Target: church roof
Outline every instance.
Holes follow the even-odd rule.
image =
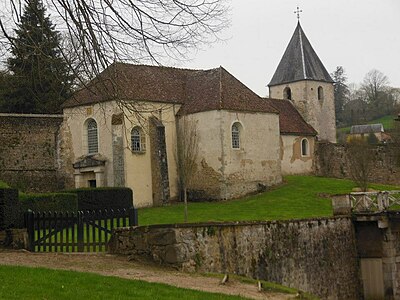
[[[187,99],[178,114],[182,115],[211,110],[219,110],[221,109],[228,110],[254,112],[264,112],[277,113],[277,110],[255,93],[237,79],[222,67],[210,70],[193,72],[188,78],[186,88]]]
[[[279,117],[280,133],[283,135],[309,135],[313,136],[317,135],[316,130],[310,125],[306,122],[294,106],[290,100],[283,100],[279,99],[265,98],[264,100],[277,109],[279,113]]]
[[[84,88],[78,91],[63,104],[63,108],[92,104],[114,100],[137,101],[145,101],[178,104],[183,104],[178,114],[189,114],[203,111],[224,109],[229,110],[278,113],[276,110],[222,67],[209,70],[194,70],[152,66],[115,63],[108,68],[93,80]]]
[[[334,82],[327,71],[308,40],[299,22],[298,22],[297,26],[281,60],[269,84],[271,86],[302,80],[313,80],[327,82]]]

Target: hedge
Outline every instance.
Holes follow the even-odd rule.
[[[24,220],[23,215],[20,204],[18,200],[18,190],[9,188],[0,188],[0,230],[3,230],[11,228],[23,228],[24,224]]]
[[[65,211],[75,212],[78,210],[78,206],[77,195],[74,193],[47,193],[43,194],[20,194],[20,202],[24,211],[31,210],[37,212],[58,211],[56,212]]]
[[[118,209],[129,208],[133,206],[133,194],[131,189],[127,188],[109,188],[106,187],[102,188],[89,188],[77,189],[68,191],[69,193],[73,192],[77,194],[78,200],[78,210],[83,210],[114,209]]]

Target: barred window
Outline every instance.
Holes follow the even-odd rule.
[[[132,151],[135,152],[145,152],[146,150],[146,144],[145,135],[140,127],[134,127],[131,132],[131,143]]]
[[[308,156],[309,154],[309,144],[307,139],[305,137],[303,140],[302,138],[301,145],[301,155],[304,156]]]
[[[98,153],[98,133],[97,124],[95,120],[93,119],[89,119],[87,123],[87,134],[88,150],[88,154],[93,154]]]
[[[234,123],[232,126],[231,133],[232,131],[232,148],[235,149],[240,149],[240,124],[238,123]]]

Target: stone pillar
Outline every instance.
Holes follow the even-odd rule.
[[[392,232],[390,225],[389,227],[384,230],[384,237],[382,245],[382,265],[383,273],[384,287],[385,299],[394,299],[394,293],[397,288],[396,276],[397,272],[396,261],[396,251],[394,243],[396,239]]]
[[[78,188],[85,187],[83,180],[83,174],[78,171],[75,171],[74,174],[75,188]]]
[[[335,195],[331,196],[332,201],[333,213],[335,215],[350,215],[352,210],[351,205],[351,203],[349,195],[345,194],[347,195]]]
[[[104,177],[104,171],[95,171],[96,187],[103,187],[105,186]]]

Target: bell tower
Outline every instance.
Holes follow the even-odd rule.
[[[303,117],[318,133],[319,140],[323,140],[331,142],[336,142],[336,125],[334,101],[334,88],[332,79],[314,50],[311,45],[298,21],[296,28],[280,62],[269,84],[268,84],[270,98],[285,99],[292,101],[294,105]],[[299,8],[296,12],[299,19]]]

